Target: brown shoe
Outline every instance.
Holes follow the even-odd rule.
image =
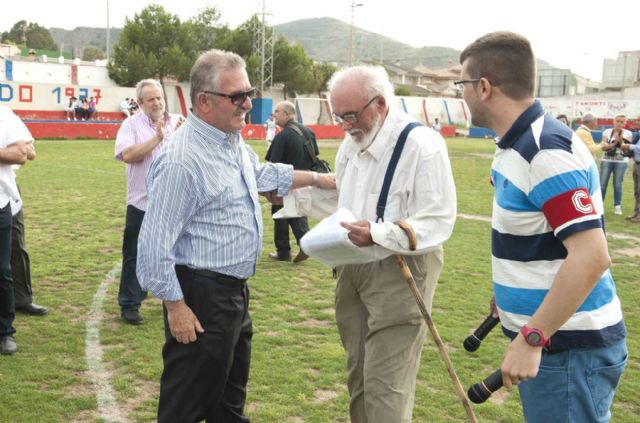
[[[626,220],[630,220],[634,218],[638,217],[638,213],[633,213],[635,214],[626,217]]]
[[[307,260],[310,257],[301,249],[292,262],[297,263]]]
[[[640,223],[640,215],[637,215],[633,217],[628,221],[635,223]]]
[[[280,255],[280,254],[276,252],[271,252],[273,253],[269,253],[268,257],[274,260],[283,261],[291,261],[291,257],[290,254],[284,255]]]

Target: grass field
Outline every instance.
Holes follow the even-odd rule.
[[[124,166],[112,159],[113,141],[39,141],[37,159],[19,171],[18,178],[24,197],[28,247],[30,252],[36,303],[48,306],[51,313],[42,319],[18,314],[15,323],[20,351],[12,356],[0,356],[0,422],[153,422],[156,413],[163,338],[161,303],[155,298],[145,302],[142,309],[146,324],[136,327],[122,324],[116,300],[125,210]],[[311,259],[299,265],[269,261],[265,255],[274,249],[269,205],[263,203],[265,230],[263,256],[250,283],[252,299],[251,308],[255,331],[247,411],[253,422],[348,422],[348,396],[345,385],[345,357],[338,337],[333,314],[333,281],[330,269]],[[488,140],[449,139],[448,144],[457,187],[459,217],[452,237],[445,246],[445,267],[435,296],[433,317],[464,387],[483,379],[498,366],[507,341],[496,329],[475,354],[462,349],[462,341],[486,316],[491,289],[489,237],[492,191],[487,179],[494,145]],[[607,200],[607,230],[614,275],[623,304],[629,335],[630,360],[613,404],[614,422],[636,422],[640,413],[640,361],[638,357],[640,281],[640,225],[632,225],[612,213],[611,191]],[[425,343],[416,395],[414,422],[461,422],[466,417],[430,336]],[[523,422],[517,391],[502,390],[484,405],[473,406],[480,422]],[[623,207],[627,213],[633,206],[630,170],[625,178]],[[336,147],[323,147],[322,157],[333,158]],[[255,142],[254,147],[263,158],[265,145]]]

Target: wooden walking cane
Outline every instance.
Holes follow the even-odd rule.
[[[456,391],[468,416],[470,422],[477,423],[477,419],[466,396],[455,370],[433,321],[418,290],[416,283],[406,262],[403,256],[396,254],[395,257],[401,269],[401,271],[416,301],[422,315],[427,325],[437,347],[441,358],[443,360]],[[409,241],[410,250],[415,251],[417,246],[417,242],[415,233],[410,225],[403,221],[393,222],[402,229],[408,237]]]

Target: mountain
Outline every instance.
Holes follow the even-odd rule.
[[[353,32],[353,62],[364,61],[383,61],[389,63],[397,63],[404,67],[411,67],[421,64],[433,69],[445,68],[458,63],[459,51],[452,48],[435,46],[416,48],[385,36],[354,27]],[[291,42],[299,43],[314,60],[332,62],[342,65],[348,64],[349,48],[351,36],[351,25],[334,18],[323,17],[299,20],[274,26],[273,28],[276,33],[284,36]]]
[[[442,69],[458,63],[460,51],[449,47],[432,46],[416,48],[382,35],[353,27],[353,64],[362,61],[374,61],[379,63],[381,59],[386,63],[411,68],[420,64],[432,69]],[[326,61],[344,65],[348,64],[351,33],[351,25],[334,18],[323,17],[299,20],[273,26],[274,32],[285,37],[289,42],[300,44],[311,58],[319,62]],[[77,27],[73,31],[60,28],[48,28],[54,40],[62,50],[74,53],[74,57],[81,57],[84,46],[91,45],[106,52],[106,28]],[[118,41],[122,28],[111,28],[110,41],[113,47]],[[538,66],[550,66],[545,62],[538,59]]]
[[[88,45],[93,46],[106,53],[106,28],[77,27],[72,30],[67,30],[60,28],[49,28],[49,32],[56,43],[62,51],[73,53],[73,57],[82,57],[83,50]],[[111,28],[110,35],[110,43],[112,47],[117,43],[122,29],[118,28]]]

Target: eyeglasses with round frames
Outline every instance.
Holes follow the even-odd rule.
[[[240,106],[245,102],[247,98],[251,99],[255,96],[256,88],[252,88],[246,92],[242,92],[231,94],[227,94],[223,93],[204,90],[202,92],[212,95],[223,97],[229,99],[233,105]]]
[[[371,104],[372,104],[374,100],[378,98],[378,96],[375,96],[366,103],[364,107],[357,112],[351,112],[341,115],[335,114],[337,113],[332,113],[333,117],[337,124],[342,124],[343,122],[347,122],[352,125],[357,123],[359,119],[360,114]]]

